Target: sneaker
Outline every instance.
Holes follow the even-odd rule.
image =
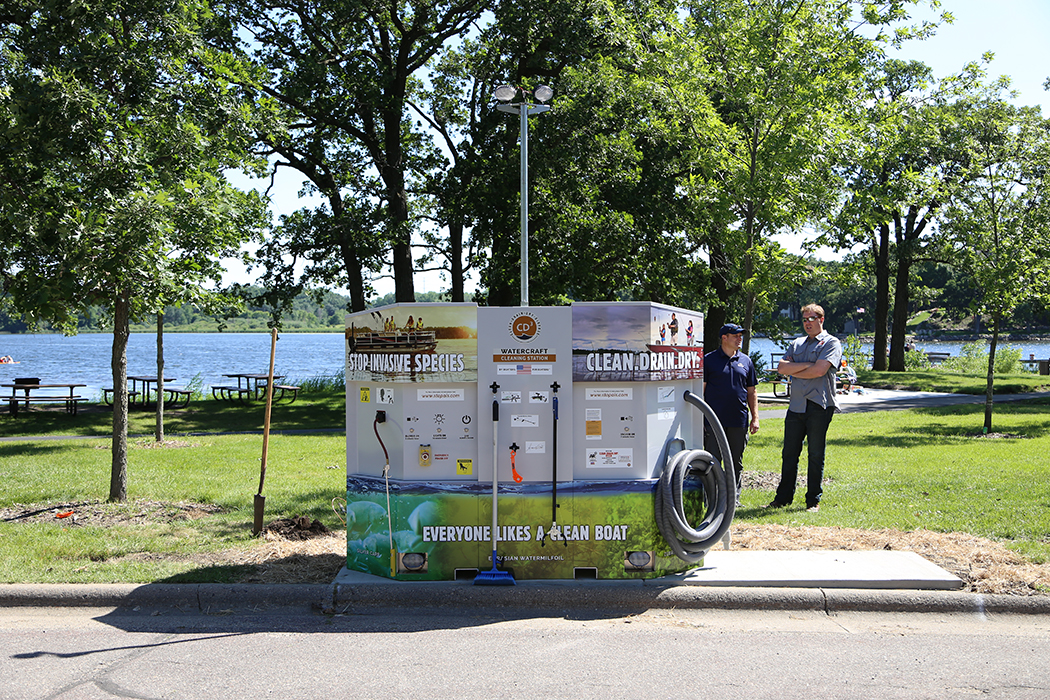
[[[819,504],[815,504],[808,507],[807,508],[807,512],[814,513],[819,512]]]

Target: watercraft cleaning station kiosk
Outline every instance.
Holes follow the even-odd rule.
[[[479,307],[473,303],[397,304],[346,316],[347,568],[402,580],[479,579],[489,568],[513,579],[638,578],[683,571],[696,565],[710,546],[725,536],[735,508],[734,480],[701,452],[706,405],[701,402],[703,314],[649,302],[590,302],[561,307]]]

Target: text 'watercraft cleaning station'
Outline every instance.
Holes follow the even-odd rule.
[[[719,466],[702,447],[704,418],[712,425],[723,455],[731,454],[720,424],[700,398],[703,378],[702,313],[644,302],[610,303],[591,302],[562,307],[479,307],[473,304],[398,304],[346,317],[348,568],[403,580],[473,579],[476,584],[509,585],[524,579],[643,578],[684,571],[697,565],[714,544],[726,538],[737,500],[732,465]]]

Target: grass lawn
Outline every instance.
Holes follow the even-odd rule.
[[[804,511],[804,486],[797,491],[795,507],[770,512],[760,507],[771,501],[772,491],[745,491],[737,517],[746,521],[878,529],[889,528],[907,531],[920,528],[944,532],[965,532],[997,540],[1036,563],[1050,562],[1050,460],[1045,459],[1050,447],[1050,400],[1003,404],[995,407],[994,434],[982,436],[983,405],[838,414],[829,431],[825,476],[824,499],[819,514]],[[783,419],[762,419],[760,432],[753,436],[745,453],[745,470],[779,474]],[[800,472],[805,473],[804,454]]]
[[[106,435],[112,414],[98,409],[75,416],[34,409],[15,418],[0,414],[0,436],[26,436],[0,445],[0,582],[90,582],[233,581],[243,572],[236,567],[215,566],[215,554],[230,549],[250,549],[262,543],[251,535],[254,495],[258,489],[262,438],[257,434],[220,434],[262,428],[262,406],[232,406],[205,399],[167,415],[167,443],[158,447],[149,437],[130,440],[127,504],[104,504],[109,485],[110,443],[109,439],[60,439],[68,435]],[[824,504],[818,514],[806,513],[800,499],[794,508],[770,512],[759,507],[771,501],[772,490],[745,490],[738,518],[744,522],[818,525],[838,527],[964,532],[999,540],[1038,564],[1050,559],[1050,401],[1040,400],[996,405],[993,436],[982,437],[983,405],[837,415],[830,429]],[[342,524],[331,508],[331,499],[345,495],[344,398],[335,392],[302,395],[295,404],[273,407],[273,430],[312,429],[323,433],[271,435],[265,488],[267,521],[300,515],[318,519],[334,530]],[[761,431],[753,437],[745,456],[747,471],[778,473],[783,420],[763,417]],[[64,509],[96,514],[104,525],[74,524],[53,514]],[[152,433],[152,413],[133,413],[131,433],[147,435]],[[21,518],[30,503],[49,508],[43,513]]]

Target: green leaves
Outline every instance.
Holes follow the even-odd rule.
[[[141,312],[154,307],[161,288],[170,303],[196,295],[197,286],[219,277],[218,256],[236,249],[240,241],[252,235],[259,208],[224,182],[223,170],[247,161],[252,112],[229,84],[219,78],[236,63],[230,56],[203,49],[202,34],[211,31],[213,16],[207,2],[193,0],[177,4],[149,1],[131,5],[103,0],[92,4],[50,4],[25,11],[20,22],[4,25],[0,37],[9,60],[0,62],[0,163],[11,176],[0,183],[0,228],[17,244],[5,257],[2,272],[13,302],[26,316],[66,323],[72,311],[90,304],[111,304],[119,289],[131,291]]]

